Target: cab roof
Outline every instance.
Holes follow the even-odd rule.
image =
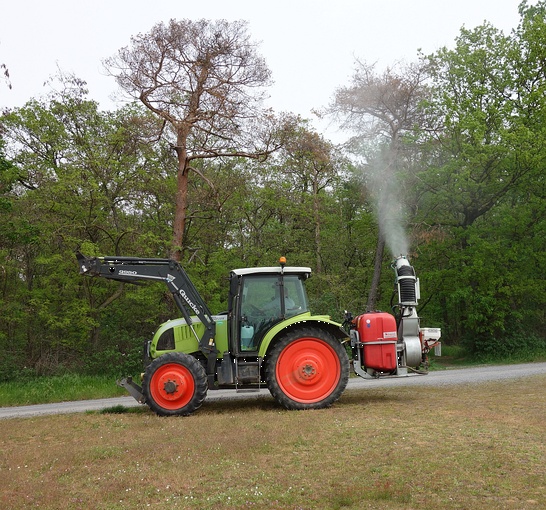
[[[310,277],[311,273],[311,268],[307,267],[284,267],[284,269],[279,266],[274,267],[263,267],[247,268],[235,269],[231,271],[231,273],[240,276],[248,275],[253,274],[281,274],[281,273],[294,275],[299,274],[304,274],[306,278]]]

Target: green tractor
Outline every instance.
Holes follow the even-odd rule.
[[[347,386],[350,365],[355,374],[363,378],[400,377],[428,372],[428,353],[433,346],[440,353],[440,328],[421,328],[417,308],[420,292],[419,281],[406,256],[400,255],[392,263],[395,274],[394,296],[399,298],[393,306],[394,315],[382,312],[367,312],[354,317],[347,312],[345,322],[348,332],[327,316],[310,314],[304,283],[312,271],[307,267],[287,267],[283,256],[278,267],[262,267],[231,270],[229,277],[228,311],[213,316],[181,265],[174,260],[124,257],[86,257],[78,252],[77,257],[81,274],[127,282],[160,281],[167,285],[183,317],[160,325],[152,339],[144,344],[145,371],[140,386],[129,377],[117,382],[138,401],[162,416],[189,415],[200,407],[209,389],[259,390],[264,382],[277,402],[289,409],[318,409],[330,406],[339,398]],[[351,363],[345,345],[350,347]]]
[[[163,323],[144,347],[145,370],[140,386],[129,377],[118,382],[137,400],[161,416],[188,415],[200,408],[209,390],[227,389],[242,390],[259,390],[264,382],[277,402],[289,409],[319,409],[332,405],[346,389],[349,376],[349,359],[344,342],[350,340],[347,332],[327,316],[311,314],[304,284],[312,271],[306,267],[288,267],[283,257],[279,266],[237,269],[231,271],[229,277],[228,311],[213,316],[181,265],[174,260],[125,257],[87,257],[77,253],[80,274],[127,282],[160,281],[167,285],[183,317]]]

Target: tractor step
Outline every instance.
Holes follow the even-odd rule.
[[[240,387],[236,389],[237,394],[238,393],[253,393],[260,392],[260,388],[252,387],[251,389],[250,387],[246,388],[240,388]]]
[[[236,370],[235,378],[236,392],[259,392],[261,388],[261,367],[263,358],[258,357],[256,361],[250,361],[240,358],[236,358],[235,366]],[[259,385],[256,387],[250,387],[247,385],[255,383]]]

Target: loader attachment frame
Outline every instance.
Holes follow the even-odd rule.
[[[78,262],[80,274],[92,277],[101,277],[122,282],[135,283],[143,281],[158,282],[163,281],[171,292],[175,301],[183,316],[198,341],[199,349],[207,358],[207,377],[209,388],[214,388],[214,380],[217,354],[219,353],[215,342],[216,324],[208,307],[183,268],[178,262],[170,259],[107,256],[103,257],[89,257],[77,252],[76,257]],[[204,333],[200,339],[192,326],[191,315],[197,316],[206,329]],[[122,385],[132,394],[135,389],[131,380]]]
[[[131,396],[141,404],[146,404],[146,399],[143,393],[142,387],[133,381],[131,376],[116,381],[117,386],[121,387],[127,390]]]

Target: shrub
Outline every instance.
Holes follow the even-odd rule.
[[[123,334],[119,339],[118,344],[109,346],[101,351],[94,352],[86,358],[84,369],[85,373],[91,375],[101,375],[115,377],[122,377],[140,372],[143,370],[143,345],[145,340],[143,337],[133,338],[129,338]]]

